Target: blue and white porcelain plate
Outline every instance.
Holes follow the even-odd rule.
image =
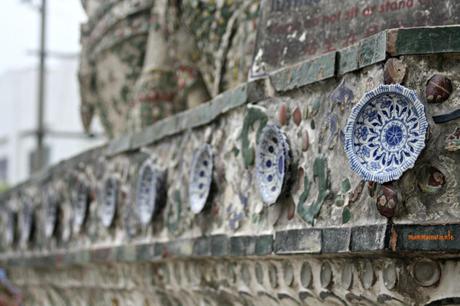
[[[16,223],[15,213],[11,211],[8,211],[10,210],[2,212],[2,213],[4,228],[4,241],[3,241],[5,246],[10,246],[14,243],[15,239]]]
[[[114,220],[116,212],[118,199],[119,188],[119,184],[118,179],[112,176],[105,179],[103,188],[102,192],[102,202],[99,207],[99,216],[103,226],[107,228],[111,226]]]
[[[79,233],[81,229],[87,218],[88,206],[90,198],[90,188],[88,184],[81,176],[78,180],[76,188],[73,194],[73,200],[72,198],[73,206],[72,204],[73,210],[73,224],[75,232]]]
[[[45,220],[44,229],[44,233],[46,238],[51,238],[53,235],[57,226],[58,218],[58,200],[54,190],[47,190],[43,196],[44,204],[44,222]]]
[[[140,167],[137,186],[136,199],[136,213],[142,225],[146,225],[149,224],[160,205],[160,197],[164,182],[164,172],[155,167],[152,161],[149,159]]]
[[[256,176],[259,193],[264,203],[268,205],[271,205],[275,203],[282,192],[288,177],[291,159],[291,155],[287,138],[279,127],[275,125],[268,125],[262,130],[256,152]]]
[[[381,85],[375,89],[366,93],[358,104],[354,106],[348,120],[345,130],[345,149],[351,168],[365,180],[382,183],[398,179],[406,170],[412,168],[419,155],[425,146],[425,140],[428,124],[426,119],[424,106],[420,101],[415,92],[403,86],[397,85]]]
[[[19,217],[20,231],[21,229],[20,236],[20,241],[22,246],[25,246],[31,240],[34,220],[34,213],[33,209],[32,204],[29,199],[26,199],[26,200],[22,202],[22,206]]]
[[[189,204],[192,212],[196,214],[202,211],[205,207],[211,186],[213,166],[213,158],[212,149],[209,144],[205,144],[195,152],[191,167],[189,186]]]

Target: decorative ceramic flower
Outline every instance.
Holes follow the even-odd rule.
[[[413,167],[415,162],[425,145],[425,136],[428,125],[426,120],[424,106],[420,101],[414,91],[397,84],[395,85],[381,85],[375,89],[366,93],[359,103],[353,107],[345,129],[345,149],[351,168],[365,180],[382,183],[398,179],[406,170]]]

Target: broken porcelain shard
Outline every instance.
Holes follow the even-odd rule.
[[[385,287],[390,290],[394,289],[397,283],[398,279],[398,272],[395,263],[391,262],[390,262],[385,265],[385,266],[382,272],[383,279]]]
[[[425,145],[425,141],[428,125],[425,114],[425,108],[414,91],[398,84],[392,85],[381,85],[365,94],[358,104],[353,107],[345,128],[345,149],[351,169],[367,181],[383,183],[399,179],[406,170],[412,168]]]
[[[350,204],[357,202],[360,198],[365,185],[365,181],[363,180],[361,180],[355,188],[351,194],[349,201]]]
[[[119,182],[114,176],[110,176],[105,180],[103,188],[102,201],[99,207],[99,215],[102,225],[107,228],[111,226],[114,220],[116,212],[118,199],[119,187]]]
[[[191,168],[189,180],[189,204],[193,213],[198,214],[205,208],[211,188],[213,167],[213,160],[212,147],[208,144],[204,144],[195,152]]]
[[[309,146],[309,134],[307,129],[306,128],[302,135],[302,151],[306,152],[308,150]]]
[[[398,84],[402,83],[405,77],[406,73],[407,66],[402,60],[395,58],[391,58],[385,63],[384,70],[384,83],[387,84]]]
[[[347,262],[342,266],[341,279],[341,285],[343,289],[348,290],[352,287],[353,283],[353,275],[354,267],[353,263]]]
[[[165,179],[165,172],[156,167],[151,159],[147,159],[142,165],[139,171],[136,193],[136,213],[139,220],[142,225],[146,225],[150,223],[153,217],[159,209],[161,204],[163,191],[164,191]]]
[[[377,208],[380,214],[388,218],[392,218],[394,216],[398,202],[398,197],[397,193],[392,186],[383,185],[379,190],[379,192],[377,198]]]
[[[256,151],[256,174],[258,190],[263,202],[267,205],[271,205],[275,203],[283,191],[289,178],[289,171],[292,158],[288,142],[286,136],[278,126],[274,125],[267,125],[262,131]]]
[[[432,117],[434,122],[437,124],[440,124],[449,122],[457,119],[460,118],[460,109],[456,109],[456,110],[444,114],[436,115]]]
[[[441,270],[439,265],[437,262],[427,258],[423,258],[415,262],[412,267],[412,275],[416,282],[423,287],[427,287],[436,285],[439,281],[441,277]]]
[[[444,174],[440,170],[432,166],[426,165],[418,171],[417,176],[418,185],[421,191],[425,193],[435,193],[442,189],[446,181]]]
[[[320,269],[320,281],[321,287],[326,288],[327,288],[332,285],[333,275],[332,268],[329,262],[323,262]]]
[[[302,265],[301,267],[300,276],[300,281],[301,285],[305,288],[310,288],[312,284],[313,277],[312,273],[312,269],[310,265],[306,260]]]
[[[289,116],[288,112],[288,108],[286,104],[284,103],[282,103],[279,108],[278,113],[278,120],[280,124],[280,125],[284,126],[284,125],[288,124]]]
[[[429,103],[441,103],[447,100],[450,96],[453,90],[452,83],[450,79],[443,75],[436,74],[431,77],[426,86],[426,98]]]
[[[457,127],[455,131],[447,137],[445,144],[445,149],[450,152],[454,152],[460,150],[460,127]]]
[[[301,124],[302,120],[302,113],[299,106],[297,106],[293,112],[292,116],[293,118],[294,123],[298,126]]]
[[[377,187],[378,184],[374,182],[369,182],[368,181],[367,186],[368,193],[370,197],[374,197]]]
[[[375,273],[374,268],[371,261],[367,260],[365,260],[365,261],[361,263],[359,276],[362,284],[365,289],[370,289],[374,284],[376,279],[375,277]]]

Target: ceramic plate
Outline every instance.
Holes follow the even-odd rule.
[[[139,175],[136,194],[136,212],[140,222],[144,225],[149,223],[160,205],[161,198],[160,196],[164,187],[164,172],[156,168],[150,160],[147,160],[142,166],[139,171]]]
[[[45,237],[50,238],[54,233],[56,228],[58,217],[58,205],[56,196],[51,192],[53,191],[48,191],[44,196],[44,222],[45,220],[44,229]]]
[[[14,243],[15,239],[16,219],[15,213],[11,211],[7,211],[2,214],[2,215],[4,219],[3,222],[5,227],[4,230],[5,230],[4,235],[4,243],[6,246],[10,246]]]
[[[88,206],[89,202],[89,192],[90,190],[88,185],[81,179],[77,182],[77,187],[74,194],[73,205],[73,221],[74,229],[79,233],[87,217]]]
[[[22,203],[22,208],[20,214],[20,219],[19,221],[21,233],[20,231],[20,240],[22,245],[24,245],[31,240],[33,224],[33,209],[31,203],[24,201]]]
[[[288,177],[288,172],[291,160],[291,155],[287,138],[279,127],[275,125],[266,125],[262,131],[259,140],[256,151],[256,176],[258,189],[263,202],[268,205],[271,205],[275,203],[282,192]]]
[[[359,103],[353,107],[345,129],[345,149],[351,168],[365,180],[383,183],[397,179],[408,169],[413,167],[415,162],[425,145],[425,137],[428,125],[426,120],[424,107],[413,90],[408,89],[399,85],[381,85],[375,89],[366,93]]]
[[[209,144],[205,144],[195,152],[191,168],[189,184],[189,204],[192,212],[196,214],[202,211],[205,206],[211,188],[213,165],[213,160],[212,149]]]
[[[100,206],[99,215],[102,223],[105,227],[109,227],[112,225],[115,215],[117,206],[119,186],[118,180],[114,177],[110,177],[106,179],[103,187],[102,202]]]

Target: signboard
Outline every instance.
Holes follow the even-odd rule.
[[[251,73],[251,77],[255,78],[282,67],[293,63],[347,47],[366,37],[387,29],[412,27],[460,24],[460,1],[456,0],[262,0],[256,47]]]

